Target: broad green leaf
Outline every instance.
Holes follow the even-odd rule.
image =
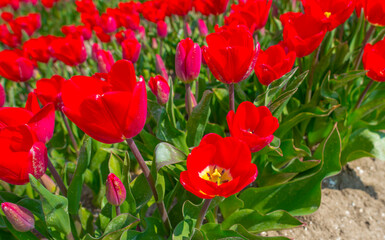
[[[235,194],[227,198],[222,202],[219,205],[221,212],[224,218],[226,219],[239,209],[242,208],[243,208],[244,204],[242,200],[240,200]]]
[[[131,190],[135,199],[137,209],[139,209],[145,204],[152,198],[152,192],[146,179],[143,173],[142,173],[134,179],[135,180],[130,183]]]
[[[243,209],[234,213],[223,221],[221,225],[223,229],[230,229],[233,225],[240,224],[248,230],[248,231],[257,233],[259,232],[273,230],[279,230],[296,227],[302,225],[302,222],[299,221],[286,212],[284,211],[276,211],[269,214],[263,215],[254,210],[250,209]]]
[[[371,157],[379,159],[385,161],[385,134],[381,132],[373,132],[367,129],[358,129],[350,136],[348,145],[345,148],[342,153],[342,163],[345,164],[350,161],[356,160],[357,158],[366,157]]]
[[[181,221],[175,228],[172,235],[172,239],[175,240],[185,240],[190,239],[190,236],[192,236],[194,230],[194,226],[195,222],[191,219],[188,219]]]
[[[113,219],[111,221],[107,226],[104,233],[105,237],[102,238],[106,240],[106,236],[112,233],[120,232],[121,235],[124,231],[125,231],[134,226],[139,222],[139,219],[127,213],[123,213]],[[113,239],[109,237],[108,239]]]
[[[242,192],[239,197],[244,203],[246,208],[255,210],[262,214],[265,214],[273,212],[277,210],[284,210],[293,215],[304,215],[309,214],[317,210],[320,204],[321,196],[321,183],[324,178],[338,173],[341,169],[340,159],[341,147],[341,142],[339,133],[336,125],[331,133],[319,147],[316,151],[315,155],[316,159],[321,154],[321,163],[317,166],[315,170],[310,171],[309,174],[304,174],[287,183],[267,187],[255,188],[249,188]]]
[[[187,157],[186,154],[172,145],[168,143],[160,143],[156,146],[155,151],[155,158],[156,168],[158,172],[162,167],[172,164],[175,164],[186,160]]]
[[[68,212],[68,202],[66,198],[62,196],[58,196],[51,193],[43,187],[41,183],[36,180],[33,175],[29,175],[31,186],[40,194],[43,210],[45,217],[46,223],[48,227],[52,227],[68,236],[71,230],[70,226],[70,222]]]
[[[210,104],[213,93],[211,91],[207,90],[204,93],[202,98],[198,105],[194,108],[192,113],[187,123],[187,145],[191,147],[193,146],[197,146],[202,138],[210,115]]]
[[[131,180],[130,175],[130,160],[128,152],[126,152],[125,155],[124,161],[123,172],[122,181],[126,189],[126,202],[127,202],[129,207],[128,207],[127,211],[132,214],[136,214],[136,202],[134,197],[132,191],[130,183]]]
[[[120,157],[113,153],[111,153],[108,166],[109,166],[109,171],[114,174],[120,179],[122,179],[122,177],[123,171],[122,173],[123,167],[123,162]]]
[[[70,214],[77,214],[80,206],[80,200],[82,192],[85,171],[86,171],[90,162],[91,156],[91,141],[88,137],[84,142],[79,154],[79,156],[76,170],[73,178],[68,189],[68,210]]]

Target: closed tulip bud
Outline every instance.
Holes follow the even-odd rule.
[[[104,13],[104,14],[101,15],[101,26],[104,32],[107,33],[111,33],[117,30],[117,25],[116,21],[114,17]]]
[[[103,50],[99,50],[97,57],[98,69],[100,73],[108,73],[110,70],[115,61],[110,51]]]
[[[110,173],[107,178],[106,187],[106,196],[109,203],[115,206],[119,206],[123,203],[126,198],[126,190],[123,184],[119,178],[114,174]]]
[[[168,83],[163,77],[158,75],[159,76],[152,77],[150,78],[149,83],[148,82],[150,88],[153,93],[157,98],[157,100],[160,105],[164,105],[167,103],[169,96],[170,88]]]
[[[201,65],[202,59],[201,61],[202,56],[201,49],[199,45],[195,43],[189,38],[182,40],[178,43],[176,51],[175,60],[175,70],[176,74],[181,81],[185,83],[190,83],[198,77],[200,71]]]
[[[0,84],[0,107],[3,107],[4,104],[6,99],[6,94],[3,86]]]
[[[167,26],[166,22],[162,21],[158,21],[157,24],[157,33],[159,37],[164,38],[166,37],[168,33],[167,30]]]
[[[157,71],[163,78],[168,79],[168,77],[167,70],[163,61],[160,55],[156,54],[156,69]]]
[[[14,229],[20,232],[26,232],[32,230],[34,227],[35,222],[33,214],[27,209],[25,208],[12,203],[6,202],[1,204],[2,209],[7,219],[12,225]]]
[[[122,42],[122,49],[123,59],[129,60],[133,63],[137,62],[138,61],[141,49],[141,44],[135,39],[127,39]]]
[[[199,19],[198,22],[198,28],[199,32],[202,37],[206,37],[208,34],[208,30],[207,26],[204,21],[205,20]]]

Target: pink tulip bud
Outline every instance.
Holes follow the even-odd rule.
[[[107,178],[106,187],[106,196],[109,203],[116,206],[120,206],[126,198],[126,190],[123,184],[119,178],[114,174],[110,173]]]
[[[0,106],[1,108],[4,104],[6,100],[6,94],[3,86],[0,84]]]
[[[97,43],[94,43],[92,46],[92,60],[93,58],[96,62],[98,55],[98,51],[102,49],[101,48]]]
[[[178,43],[176,51],[175,60],[175,70],[176,74],[181,81],[185,83],[190,83],[198,77],[200,71],[202,59],[201,49],[199,45],[195,43],[189,38],[182,40]]]
[[[198,20],[198,28],[199,32],[202,37],[206,37],[208,34],[208,30],[207,26],[204,21],[205,20],[199,19]]]
[[[96,60],[98,64],[98,69],[100,73],[108,73],[110,70],[115,61],[110,51],[103,50],[99,50],[97,55],[97,59]]]
[[[168,33],[167,30],[167,26],[166,22],[162,21],[158,21],[157,24],[157,33],[159,37],[164,38],[166,37]]]
[[[189,23],[186,23],[186,25],[187,35],[190,36],[192,35],[192,33]]]
[[[101,24],[102,28],[105,33],[111,33],[117,30],[117,24],[115,19],[111,16],[105,13],[104,12],[101,16]]]
[[[169,78],[167,72],[167,70],[163,61],[160,55],[156,54],[156,69],[159,74],[165,79],[168,79]]]
[[[127,39],[122,42],[122,47],[123,59],[129,60],[133,63],[137,62],[138,59],[140,54],[141,48],[141,44],[135,39]]]
[[[32,230],[34,227],[35,222],[33,214],[27,209],[25,208],[12,203],[6,202],[1,204],[2,209],[7,219],[12,225],[15,230],[22,232],[26,232]]]
[[[168,83],[162,76],[158,75],[159,76],[151,77],[149,81],[149,86],[154,95],[157,97],[157,100],[160,105],[165,105],[167,102],[169,98],[169,96],[170,88]]]

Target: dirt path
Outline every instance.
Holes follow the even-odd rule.
[[[302,227],[290,230],[264,233],[265,236],[277,236],[281,235],[298,240],[327,240],[331,239],[340,240],[376,240],[385,239],[385,162],[368,158],[364,158],[348,164],[339,175],[326,179],[323,184],[322,203],[320,209],[312,215],[298,218],[306,224]]]

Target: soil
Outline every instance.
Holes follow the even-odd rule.
[[[304,223],[304,226],[289,230],[278,231],[263,233],[264,236],[285,236],[293,239],[302,240],[327,240],[331,239],[338,240],[376,240],[385,239],[385,161],[363,158],[350,163],[344,167],[341,173],[335,176],[325,179],[323,183],[322,198],[322,202],[320,208],[314,213],[310,215],[297,218]]]

